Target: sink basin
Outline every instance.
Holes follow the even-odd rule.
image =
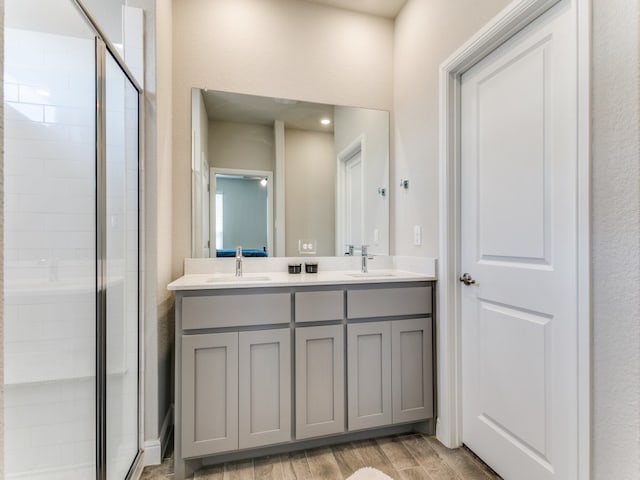
[[[376,272],[368,272],[366,273],[347,273],[346,275],[351,277],[358,278],[374,278],[393,277],[396,275],[392,273]]]
[[[242,276],[238,277],[234,276],[224,276],[222,277],[213,277],[206,280],[207,283],[234,283],[257,282],[264,282],[272,280],[267,276]]]

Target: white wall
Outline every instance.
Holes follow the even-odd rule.
[[[637,480],[640,476],[640,87],[640,2],[625,0],[593,0],[592,129],[592,233],[593,342],[592,479],[597,480]]]
[[[439,65],[451,54],[504,7],[510,0],[409,0],[396,20],[394,42],[394,103],[392,120],[393,136],[391,179],[391,214],[392,254],[438,257],[438,165]],[[423,229],[422,246],[413,246],[413,225],[421,225]],[[409,190],[400,189],[398,185],[401,178],[410,180]]]
[[[144,9],[144,63],[143,96],[144,138],[142,164],[143,193],[144,229],[142,240],[144,244],[144,268],[143,274],[144,296],[144,351],[143,376],[144,404],[143,408],[145,463],[159,462],[161,453],[160,437],[164,421],[171,412],[170,408],[173,401],[172,367],[173,363],[173,298],[166,290],[170,268],[170,250],[171,240],[167,225],[171,225],[170,206],[172,193],[170,189],[170,152],[166,146],[171,140],[170,121],[171,103],[171,70],[171,1],[151,0],[126,0],[127,5]],[[127,60],[128,66],[136,76],[141,71]],[[111,8],[121,9],[114,0]],[[114,9],[111,15],[117,16]],[[160,13],[156,15],[156,7]]]
[[[177,278],[183,271],[183,259],[190,255],[190,131],[190,88],[196,87],[247,93],[266,96],[295,98],[323,103],[349,105],[390,110],[392,105],[392,69],[393,21],[297,0],[191,0],[174,2],[173,151],[173,255],[172,277]]]
[[[333,256],[335,252],[335,161],[334,138],[332,133],[318,132],[294,129],[285,129],[285,195],[286,199],[285,212],[286,217],[285,256],[299,256],[299,240],[316,240],[316,255],[321,256]]]
[[[83,0],[83,2],[99,24],[112,43],[117,44],[122,44],[123,38],[123,5],[130,3],[125,0]]]
[[[171,160],[172,136],[172,0],[151,0],[152,5],[145,8],[145,199],[146,206],[145,231],[145,277],[144,398],[144,421],[145,463],[160,461],[160,442],[161,429],[173,401],[173,338],[174,331],[173,296],[166,290],[166,286],[171,280],[172,222],[172,164]]]
[[[0,201],[0,217],[3,221],[0,221],[0,413],[0,452],[0,479],[4,479],[4,451],[5,447],[4,442],[4,372],[4,220],[4,111],[4,88],[0,88],[0,93]],[[4,66],[4,0],[0,0],[0,61]],[[4,85],[4,68],[0,72],[0,85]]]

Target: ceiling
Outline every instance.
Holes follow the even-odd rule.
[[[398,14],[407,1],[408,0],[304,0],[306,1],[314,3],[327,5],[363,13],[394,19]]]
[[[333,132],[333,124],[326,126],[320,125],[320,118],[327,118],[333,121],[333,106],[314,103],[241,94],[208,90],[202,90],[203,99],[209,120],[267,125],[273,125],[274,120],[282,120],[287,128],[316,131]]]

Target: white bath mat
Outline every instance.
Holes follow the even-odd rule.
[[[393,480],[392,478],[380,471],[374,468],[370,467],[365,467],[359,469],[350,476],[349,476],[347,480]]]

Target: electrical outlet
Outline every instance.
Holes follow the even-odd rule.
[[[419,247],[422,243],[422,229],[420,225],[415,225],[413,230],[414,238],[414,245]]]
[[[300,239],[298,242],[298,251],[300,255],[315,255],[317,251],[317,240]]]

